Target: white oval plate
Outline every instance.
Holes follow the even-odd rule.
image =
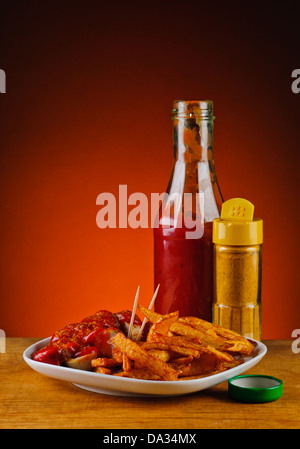
[[[26,363],[34,370],[44,375],[57,379],[73,383],[77,386],[86,390],[98,393],[121,396],[174,396],[188,394],[213,387],[225,381],[246,371],[254,366],[263,358],[267,351],[267,347],[263,343],[249,339],[255,346],[254,353],[249,357],[243,358],[244,362],[240,365],[223,372],[197,379],[177,381],[156,381],[124,378],[66,367],[53,365],[45,363],[34,361],[31,357],[34,352],[48,344],[51,338],[50,337],[33,344],[24,351],[23,356]]]

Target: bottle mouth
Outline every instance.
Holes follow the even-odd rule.
[[[197,118],[213,120],[214,119],[213,114],[213,102],[210,100],[175,100],[173,103],[173,108],[172,110],[173,114],[173,118],[185,118],[183,119],[192,118]]]

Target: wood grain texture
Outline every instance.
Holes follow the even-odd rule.
[[[116,429],[164,429],[259,428],[299,428],[300,404],[300,354],[294,354],[291,349],[291,341],[264,341],[268,348],[268,353],[257,366],[247,372],[252,373],[271,375],[283,379],[283,395],[278,401],[264,404],[245,404],[231,400],[228,395],[227,381],[211,389],[184,396],[164,398],[134,398],[118,397],[87,392],[71,384],[44,376],[32,370],[24,361],[22,355],[25,349],[39,339],[32,338],[7,338],[6,354],[0,354],[0,429],[66,428],[71,429],[81,428]]]

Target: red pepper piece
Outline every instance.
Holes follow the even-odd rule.
[[[50,364],[59,365],[63,362],[63,358],[59,351],[57,347],[49,345],[44,348],[41,349],[34,354],[33,359],[33,360],[41,362]]]

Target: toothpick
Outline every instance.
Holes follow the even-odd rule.
[[[133,307],[130,323],[127,336],[128,338],[132,338],[131,337],[132,328],[135,316],[136,309],[138,301],[140,286],[138,286],[137,290]]]
[[[152,310],[151,309],[154,303],[157,296],[160,285],[159,283],[158,285],[150,303],[148,310]],[[147,320],[146,316],[143,321],[142,325],[139,331],[136,341],[139,341],[140,339],[144,328]]]

